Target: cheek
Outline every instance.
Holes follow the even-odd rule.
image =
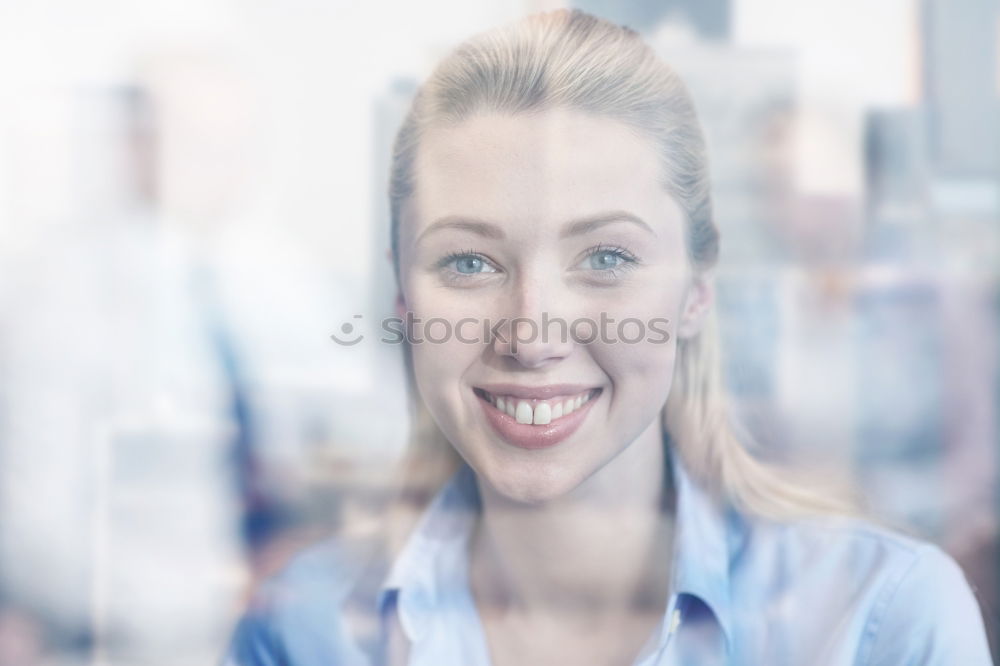
[[[647,285],[663,285],[658,288],[644,288],[622,295],[595,316],[604,316],[609,322],[606,327],[608,335],[600,344],[591,346],[591,354],[609,377],[614,387],[613,399],[618,409],[636,417],[645,417],[660,409],[667,399],[672,381],[676,358],[676,320],[679,315],[683,284],[675,280],[650,281]]]
[[[436,344],[425,342],[411,345],[411,353],[417,390],[421,399],[435,422],[449,441],[456,443],[457,434],[467,429],[465,404],[471,402],[463,399],[463,388],[462,376],[475,360],[461,356],[463,349],[451,349],[452,343]]]
[[[481,354],[479,345],[471,343],[462,343],[456,336],[456,320],[442,317],[423,319],[418,315],[414,315],[418,321],[411,329],[412,340],[411,349],[415,372],[422,389],[439,392],[453,390],[458,382],[470,366]],[[479,333],[474,333],[475,327],[471,325],[462,329],[465,336],[478,337]]]
[[[640,343],[636,344],[615,344],[603,345],[592,353],[604,369],[611,384],[607,413],[609,440],[615,450],[621,450],[661,419],[661,414],[671,391],[676,355],[676,345],[672,337],[663,344]]]
[[[656,356],[663,356],[665,350],[676,337],[677,320],[680,315],[685,283],[676,274],[663,271],[656,271],[630,284],[591,300],[586,309],[588,319],[601,322],[601,341],[613,341],[615,347],[622,347],[620,354],[626,357],[641,356],[646,353]]]
[[[666,341],[661,343],[655,342],[644,342],[632,344],[618,342],[602,345],[600,349],[593,352],[599,363],[604,367],[612,382],[616,400],[638,405],[649,403],[663,404],[667,398],[676,361],[676,343],[672,336]]]
[[[471,305],[453,297],[444,298],[434,290],[417,291],[408,303],[410,323],[407,330],[411,340],[411,354],[418,388],[423,399],[438,422],[444,424],[451,421],[453,415],[461,412],[463,379],[469,369],[473,367],[483,353],[483,334],[481,320],[477,312],[470,312]]]

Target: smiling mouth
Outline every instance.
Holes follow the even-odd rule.
[[[479,388],[473,388],[474,393],[481,399],[489,403],[499,411],[504,413],[516,420],[520,424],[547,425],[571,414],[602,393],[602,388],[589,389],[575,394],[545,399],[528,399],[511,396],[495,395]]]

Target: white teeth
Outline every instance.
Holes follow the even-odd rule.
[[[500,397],[487,393],[484,397],[500,411],[515,419],[519,423],[523,424],[546,425],[575,411],[588,402],[593,396],[588,392],[578,396],[553,403],[546,401],[535,401],[534,407],[531,401],[518,399],[510,396]]]
[[[551,408],[549,404],[545,403],[540,403],[534,408],[533,423],[537,425],[544,425],[551,422]]]
[[[525,401],[520,401],[517,405],[515,414],[516,422],[523,424],[531,424],[533,419],[533,412],[529,403]]]

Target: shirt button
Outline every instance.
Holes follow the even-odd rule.
[[[675,633],[681,622],[681,612],[679,609],[675,609],[672,614],[670,621],[669,629],[669,633],[671,634]]]

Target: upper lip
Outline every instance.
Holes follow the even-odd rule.
[[[581,393],[598,387],[590,385],[578,384],[555,384],[540,386],[529,386],[501,383],[494,384],[483,384],[476,387],[488,392],[496,396],[509,396],[526,399],[544,399]]]

